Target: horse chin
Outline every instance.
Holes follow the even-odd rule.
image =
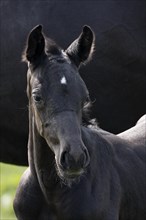
[[[59,177],[60,178],[62,183],[70,187],[74,185],[75,184],[79,183],[81,179],[82,175],[83,176],[85,172],[83,169],[77,170],[69,170],[65,171],[57,167],[57,173]]]

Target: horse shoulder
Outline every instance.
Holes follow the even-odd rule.
[[[26,168],[28,169],[26,170],[21,178],[21,180],[17,189],[16,194],[13,205],[17,218],[23,220],[30,220],[34,219],[38,220],[40,219],[39,217],[41,213],[42,208],[44,203],[44,199],[38,183],[36,178],[34,178],[30,171],[30,168]]]

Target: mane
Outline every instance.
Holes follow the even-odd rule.
[[[91,101],[87,101],[89,102],[86,102],[82,110],[82,125],[86,127],[92,127],[93,129],[97,129],[99,127],[98,124],[97,120],[94,118],[94,119],[90,117],[91,110],[92,106],[92,102]]]
[[[55,41],[50,38],[45,37],[45,51],[47,55],[51,54],[52,55],[61,55],[61,52],[62,48],[57,45]]]

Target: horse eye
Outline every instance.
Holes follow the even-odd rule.
[[[42,101],[42,97],[41,96],[36,94],[32,94],[32,96],[35,102],[41,102]]]
[[[36,96],[34,97],[35,101],[40,102],[41,101],[41,97],[40,96]]]

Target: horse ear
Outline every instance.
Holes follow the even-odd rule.
[[[88,61],[92,56],[94,49],[94,45],[95,37],[94,33],[90,27],[85,25],[82,30],[82,32],[78,38],[67,48],[66,52],[70,58],[74,61],[77,67],[82,63],[84,63]]]
[[[45,41],[44,37],[42,33],[42,25],[37,25],[39,26],[34,27],[30,33],[28,37],[27,44],[25,51],[23,55],[23,60],[26,60],[30,62],[33,62],[44,53]]]

